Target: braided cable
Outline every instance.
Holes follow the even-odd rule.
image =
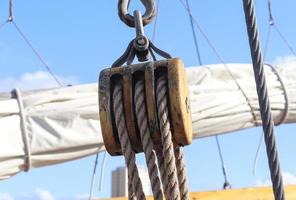
[[[113,110],[115,114],[115,123],[118,130],[119,137],[121,146],[122,152],[125,158],[125,160],[128,170],[128,178],[130,182],[129,187],[135,194],[138,200],[145,200],[145,195],[143,191],[142,184],[139,176],[137,167],[135,161],[135,153],[131,145],[126,126],[125,121],[123,106],[123,97],[122,86],[120,83],[115,85],[113,93]],[[130,184],[132,184],[132,187],[130,187]]]
[[[285,198],[282,176],[281,177],[280,165],[278,155],[274,130],[273,118],[272,118],[265,77],[262,56],[260,46],[259,37],[254,7],[253,0],[243,0],[244,11],[248,34],[249,38],[249,42],[251,53],[256,84],[261,116],[264,133],[265,138],[266,148],[268,158],[270,171],[273,187],[273,192],[276,200],[284,200]]]
[[[159,171],[160,171],[161,179],[164,193],[166,197],[167,200],[169,198],[168,183],[168,182],[165,169],[164,163],[165,161],[164,162],[163,152],[163,148],[159,146],[158,145],[155,150],[157,158]]]
[[[135,193],[133,189],[133,184],[131,183],[130,176],[128,176],[128,199],[131,200],[136,200],[137,199],[135,195]]]
[[[185,165],[185,161],[184,157],[183,148],[182,147],[178,147],[176,148],[175,149],[176,167],[177,167],[178,181],[180,193],[180,199],[183,200],[189,200],[189,196],[188,181],[186,174]]]
[[[165,169],[167,178],[169,181],[167,181],[168,185],[169,196],[168,200],[180,200],[180,195],[177,176],[176,162],[175,160],[173,143],[172,142],[172,134],[170,128],[169,115],[168,111],[167,90],[167,82],[166,78],[162,76],[157,81],[156,91],[157,97],[158,116],[160,128],[161,136],[161,141],[163,148],[163,155],[165,159],[164,162]]]
[[[145,97],[145,93],[144,82],[145,81],[141,80],[136,83],[135,88],[135,93],[134,97],[135,107],[137,115],[136,116],[140,132],[140,135],[144,152],[148,169],[152,191],[155,200],[162,200],[163,198],[163,194],[161,186],[158,172],[158,168],[156,162],[156,157],[155,153],[153,149],[153,143],[148,126],[148,122],[146,108]]]

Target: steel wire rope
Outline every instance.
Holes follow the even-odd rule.
[[[274,131],[274,125],[272,116],[271,111],[265,77],[263,61],[260,45],[259,36],[256,17],[254,3],[253,5],[253,0],[243,0],[243,5],[248,36],[252,60],[255,79],[260,110],[265,139],[266,149],[268,160],[273,189],[274,196],[276,200],[285,200],[285,196],[282,177],[280,167],[279,159],[277,149],[276,141]]]
[[[269,19],[268,23],[269,23],[268,29],[265,41],[263,53],[263,60],[265,64],[265,62],[267,55],[267,51],[269,46],[270,38],[272,27],[276,29],[276,25],[275,20],[273,16],[272,9],[272,5],[271,0],[268,0],[267,2]],[[288,101],[287,92],[284,86],[283,80],[281,78],[279,74],[275,68],[270,65],[267,66],[270,66],[272,70],[276,75],[278,77],[278,81],[280,82],[282,86],[285,99],[285,108],[286,108],[282,118],[279,123],[275,124],[277,126],[281,125],[282,123],[285,119],[287,114],[288,106],[289,102]],[[258,146],[256,151],[254,160],[253,165],[253,173],[255,176],[257,169],[257,164],[259,157],[260,151],[263,143],[264,133],[262,133],[260,138],[259,141]],[[296,56],[294,51],[292,47],[287,40],[283,35],[278,33],[291,52],[295,56]]]

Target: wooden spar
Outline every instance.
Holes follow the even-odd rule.
[[[250,188],[238,189],[222,190],[218,191],[198,192],[191,192],[190,195],[190,200],[274,200],[274,199],[271,187],[260,187],[256,188]],[[294,186],[289,186],[285,187],[286,197],[287,200],[291,200],[296,199],[296,185]],[[116,198],[106,198],[102,199],[102,198],[95,200],[126,200],[128,199],[123,197],[120,197]],[[153,200],[153,196],[148,196],[147,200]]]

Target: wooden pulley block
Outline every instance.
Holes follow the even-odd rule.
[[[174,144],[176,146],[184,146],[190,144],[192,141],[192,125],[190,104],[186,73],[182,61],[177,58],[166,60],[142,63],[121,67],[109,68],[101,71],[99,79],[99,104],[100,120],[103,138],[106,149],[111,155],[122,155],[117,129],[115,123],[115,114],[113,111],[113,102],[112,95],[115,84],[123,84],[123,103],[126,125],[133,149],[137,152],[143,152],[142,147],[139,130],[137,124],[134,102],[134,87],[137,81],[144,80],[145,85],[146,107],[150,132],[155,145],[160,145],[161,141],[157,114],[156,95],[156,82],[159,77],[163,76],[167,77],[168,83],[168,94],[170,121]]]

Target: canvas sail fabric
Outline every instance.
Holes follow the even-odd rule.
[[[0,149],[0,179],[8,178],[26,169],[28,155],[31,162],[31,168],[51,165],[91,155],[104,150],[104,146],[100,128],[98,112],[98,88],[97,83],[60,88],[20,93],[23,106],[24,126],[26,127],[27,141],[25,143],[20,118],[20,109],[17,100],[10,93],[0,94]],[[188,77],[193,125],[193,137],[198,138],[227,133],[256,126],[261,124],[259,108],[251,64],[227,64],[228,71],[223,64],[205,66],[186,68]],[[286,107],[283,89],[277,75],[267,65],[265,68],[272,111],[276,125],[282,117],[286,109],[289,111],[283,123],[296,123],[296,62],[280,64],[277,68],[286,89],[290,104]],[[247,99],[238,87],[238,84],[247,96]],[[30,151],[30,156],[26,150],[26,143]],[[256,117],[252,116],[251,106]],[[236,79],[236,84],[232,77]]]

